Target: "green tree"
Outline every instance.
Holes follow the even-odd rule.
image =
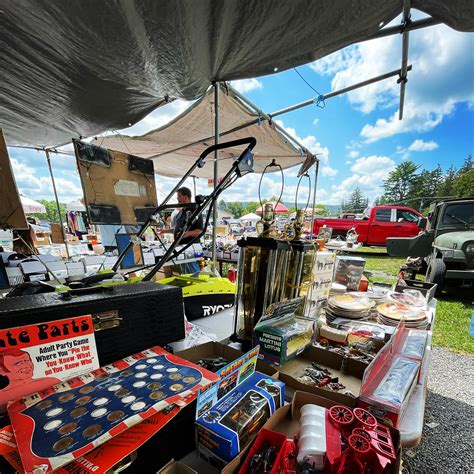
[[[46,209],[46,213],[35,213],[34,216],[41,220],[44,220],[53,223],[60,223],[59,217],[57,209],[56,201],[50,200],[41,199],[37,201],[44,205]],[[61,217],[64,223],[66,216],[66,211],[67,209],[65,204],[61,203],[60,202]]]
[[[218,204],[218,206],[220,209],[227,210],[227,206],[226,202],[222,199],[221,199]]]
[[[455,195],[458,197],[474,197],[474,169],[470,169],[459,176],[455,181],[453,187],[454,187]]]
[[[454,196],[455,194],[454,184],[458,175],[458,170],[454,166],[450,166],[444,175],[442,181],[439,186],[436,193],[436,197],[445,197]]]
[[[227,204],[227,210],[233,214],[234,218],[238,219],[239,218],[245,214],[244,210],[245,210],[241,202],[232,202]]]
[[[257,202],[250,201],[252,202],[248,202],[247,207],[246,205],[244,214],[253,213],[260,207],[260,204]]]
[[[362,212],[368,205],[368,200],[366,196],[362,192],[357,186],[350,196],[348,201],[342,204],[343,212]]]
[[[417,172],[421,165],[418,165],[411,161],[404,161],[393,170],[389,174],[387,178],[384,182],[384,191],[385,189],[384,197],[389,202],[395,203],[409,199],[414,190],[414,186],[416,186],[418,176]]]
[[[439,164],[432,171],[424,170],[419,173],[414,181],[412,189],[410,193],[410,200],[406,203],[412,207],[417,207],[421,210],[422,207],[429,206],[432,202],[436,200],[436,196],[439,188],[442,184],[444,180],[442,170]]]

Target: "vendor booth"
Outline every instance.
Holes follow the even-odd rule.
[[[402,118],[410,30],[443,22],[460,31],[474,31],[469,1],[334,1],[329,9],[314,1],[128,1],[75,2],[26,0],[22,2],[0,2],[0,67],[3,75],[0,127],[9,146],[29,146],[45,152],[59,209],[51,161],[71,139],[85,194],[84,208],[90,225],[121,225],[119,255],[98,255],[93,243],[81,239],[91,255],[74,255],[74,244],[66,239],[66,226],[81,234],[82,205],[71,205],[59,225],[65,243],[51,244],[51,252],[30,256],[2,252],[0,272],[8,294],[0,299],[0,473],[6,473],[303,473],[399,473],[403,447],[416,446],[421,440],[433,327],[436,314],[435,285],[401,278],[391,287],[367,284],[364,258],[324,247],[331,239],[329,230],[316,238],[305,222],[309,208],[313,221],[319,160],[274,121],[277,116],[385,78],[399,78]],[[313,61],[352,43],[399,33],[404,44],[400,68],[341,91],[335,91],[272,114],[265,113],[225,81],[270,74]],[[248,173],[279,172],[299,164],[295,216],[279,228],[275,214],[289,212],[280,201],[265,202],[261,194],[254,235],[246,235],[231,247],[216,236],[216,205],[222,192]],[[152,111],[178,98],[196,101],[171,123],[138,137],[104,133],[133,125]],[[27,226],[12,173],[2,173],[2,183],[15,191],[8,199],[9,212],[0,212],[2,228],[23,229]],[[175,203],[175,193],[189,177],[212,178],[214,187],[207,196],[196,196],[196,202]],[[163,267],[201,260],[207,250],[214,261],[204,270],[176,278],[160,279]],[[235,284],[215,273],[217,251],[235,260],[237,276]],[[176,187],[159,203],[156,195],[154,174],[179,178]],[[184,223],[172,242],[163,237],[167,217],[179,207]],[[198,243],[213,215],[214,232],[210,249]],[[307,182],[313,202],[298,207],[298,189]],[[12,168],[0,132],[1,170]],[[196,311],[185,300],[205,295],[212,297]],[[431,16],[412,23],[409,9],[417,8]],[[382,28],[402,12],[404,21],[400,27]]]

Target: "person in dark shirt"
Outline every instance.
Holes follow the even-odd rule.
[[[182,245],[188,244],[194,240],[196,236],[200,235],[204,227],[202,216],[200,216],[192,225],[190,229],[183,234],[183,231],[187,223],[188,219],[192,214],[197,206],[195,204],[193,208],[181,208],[173,221],[173,227],[169,229],[161,229],[159,233],[173,233],[175,240],[180,238],[179,244]],[[182,187],[177,190],[177,199],[179,204],[187,204],[192,203],[192,195],[190,189],[186,187]],[[199,271],[199,265],[196,261],[178,265],[181,273],[194,273]]]

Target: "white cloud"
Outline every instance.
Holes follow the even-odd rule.
[[[348,157],[352,159],[357,158],[360,154],[360,152],[356,150],[352,150],[348,153]]]
[[[351,168],[352,175],[338,183],[331,185],[331,192],[324,202],[330,204],[339,204],[343,201],[347,200],[356,187],[360,188],[364,195],[372,201],[377,196],[381,194],[383,183],[389,172],[395,167],[395,163],[390,157],[374,155],[357,159]]]
[[[285,131],[293,137],[310,151],[317,156],[320,161],[320,170],[323,176],[334,176],[338,173],[338,169],[332,168],[329,164],[329,149],[321,145],[313,135],[306,136],[305,138],[300,138],[297,134],[295,129],[290,127],[285,127],[283,122],[279,120],[274,121],[280,126],[285,129]]]
[[[37,163],[41,166],[36,167],[30,166],[22,162],[19,162],[16,158],[12,158],[11,161],[13,171],[19,191],[26,196],[35,199],[43,199],[54,200],[54,192],[51,180],[49,176],[38,176],[38,173],[44,165],[43,163]],[[60,176],[58,177],[56,172],[55,181],[60,202],[69,202],[75,199],[81,198],[83,195],[78,176],[72,169],[69,174],[69,179]]]
[[[238,90],[240,92],[244,94],[254,90],[261,89],[263,88],[263,83],[255,78],[250,78],[252,79],[244,79],[240,80],[230,81],[231,86]]]
[[[398,110],[365,125],[361,131],[361,137],[369,143],[401,133],[412,132],[424,133],[439,125],[445,117],[453,112],[457,104],[464,102],[472,106],[474,102],[474,73],[473,60],[474,36],[465,33],[457,32],[444,25],[439,25],[410,33],[409,63],[413,65],[413,70],[408,73],[408,78],[403,121],[398,121]],[[397,35],[354,45],[331,55],[311,65],[314,70],[321,74],[334,75],[331,89],[336,90],[401,67],[401,37]],[[397,83],[397,77],[393,77],[348,93],[347,98],[352,105],[365,114],[377,110],[383,112],[388,109],[398,108],[400,87]]]
[[[347,160],[346,159],[345,164],[351,164],[354,163],[350,160]]]
[[[385,156],[371,156],[367,157],[358,158],[351,169],[354,173],[368,175],[382,171],[386,172],[387,168],[392,168],[395,166],[395,162],[389,158]]]
[[[409,151],[415,151],[419,152],[430,151],[437,149],[439,146],[436,142],[432,141],[426,142],[421,139],[416,139],[408,148]]]
[[[312,123],[314,124],[312,125],[317,125],[319,122],[319,118],[315,118]]]

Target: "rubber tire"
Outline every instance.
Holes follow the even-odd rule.
[[[436,283],[437,285],[435,296],[441,296],[444,284],[446,270],[446,266],[441,258],[436,258],[431,261],[426,274],[426,281],[432,283]]]

